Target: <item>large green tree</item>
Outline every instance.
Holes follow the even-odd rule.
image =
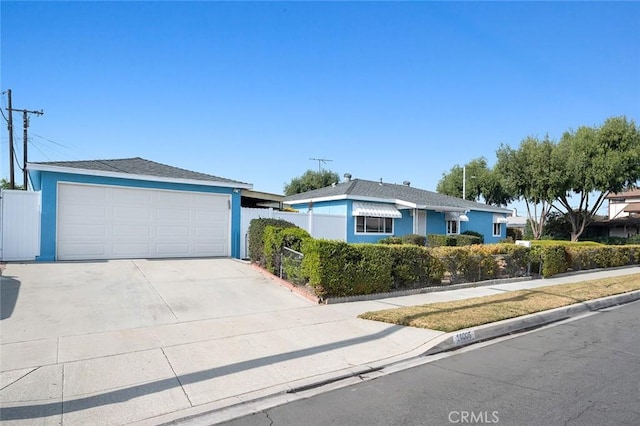
[[[504,186],[498,172],[488,167],[487,161],[484,157],[480,157],[469,162],[463,166],[457,165],[453,166],[448,173],[444,173],[437,185],[436,191],[440,193],[460,198],[462,197],[463,187],[465,191],[464,199],[476,201],[483,200],[486,204],[497,205],[506,205],[513,199]],[[466,185],[463,185],[463,178],[466,174]]]
[[[305,172],[302,176],[294,177],[289,183],[284,185],[284,192],[286,196],[292,195],[305,192],[316,189],[322,188],[339,182],[339,177],[337,173],[326,170],[315,171],[310,169]]]
[[[2,178],[1,180],[0,178],[0,188],[5,189],[11,189],[10,180],[9,182],[6,178]],[[19,190],[25,189],[23,185],[18,185],[16,184],[14,189]]]
[[[525,202],[528,220],[534,239],[540,239],[543,234],[545,223],[558,191],[558,173],[552,169],[552,159],[554,154],[555,144],[546,137],[542,140],[531,136],[524,139],[517,150],[503,144],[496,152],[497,158],[495,168],[508,192],[512,194],[517,198]]]
[[[609,193],[622,191],[635,186],[640,178],[640,131],[633,120],[628,120],[624,117],[613,117],[608,119],[599,127],[583,126],[574,131],[565,132],[557,146],[552,165],[559,173],[560,179],[553,208],[565,214],[571,225],[571,240],[576,241],[592,221]]]

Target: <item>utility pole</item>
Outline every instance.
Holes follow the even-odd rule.
[[[28,131],[29,121],[28,114],[42,115],[44,114],[42,110],[38,111],[33,110],[21,109],[8,108],[10,115],[12,111],[18,111],[23,113],[23,155],[23,170],[24,190],[27,190],[28,184],[28,173],[27,169],[28,155]]]
[[[318,161],[318,171],[320,174],[321,170],[321,165],[327,163],[325,162],[329,162],[333,161],[333,160],[322,158],[311,158],[308,160],[317,161]]]
[[[10,189],[15,189],[14,164],[15,157],[14,150],[13,131],[12,108],[12,94],[11,89],[7,89],[8,103],[8,121],[9,143],[9,151],[10,173]]]

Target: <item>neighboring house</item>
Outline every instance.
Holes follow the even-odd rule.
[[[589,235],[605,236],[626,238],[635,235],[640,234],[640,188],[620,193],[611,193],[606,197],[609,203],[607,218],[594,221],[589,227]]]
[[[518,216],[517,209],[513,209],[511,216],[507,216],[507,228],[511,228],[519,231],[524,236],[528,219],[527,217]]]
[[[230,256],[240,258],[240,235],[241,191],[251,189],[252,185],[246,183],[182,169],[140,158],[123,159],[29,163],[28,168],[33,190],[41,192],[40,261],[64,260]]]
[[[485,243],[494,243],[506,238],[506,216],[512,212],[507,209],[482,204],[412,187],[407,181],[403,185],[357,179],[351,179],[351,175],[345,173],[345,181],[331,186],[286,197],[284,203],[302,212],[338,215],[346,217],[346,242],[375,242],[387,236],[400,236],[408,234],[458,234],[468,230],[483,233]]]

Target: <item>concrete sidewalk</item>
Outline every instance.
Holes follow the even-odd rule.
[[[335,305],[315,305],[310,302],[266,312],[243,314],[63,337],[43,345],[40,340],[22,344],[2,344],[0,420],[7,424],[160,424],[339,379],[359,374],[422,355],[442,339],[443,332],[405,327],[357,319],[357,315],[366,311],[469,298],[528,288],[638,273],[640,268],[632,267],[540,280],[533,280]],[[273,280],[266,285],[278,285]]]

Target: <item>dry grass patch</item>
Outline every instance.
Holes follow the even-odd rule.
[[[363,313],[358,317],[367,319],[408,326],[438,330],[449,332],[560,307],[608,296],[625,293],[640,289],[640,274],[623,276],[571,284],[548,286],[456,301],[430,304]]]

